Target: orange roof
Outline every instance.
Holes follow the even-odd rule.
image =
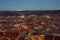
[[[3,35],[0,34],[0,37],[7,37],[11,38],[15,38],[20,34],[17,32],[5,32],[5,34]]]
[[[28,26],[24,25],[23,28],[23,29],[27,30],[26,29],[28,30],[29,29]]]

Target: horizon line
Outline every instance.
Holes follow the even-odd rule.
[[[60,9],[51,9],[47,10],[43,9],[45,10],[0,10],[1,11],[48,11],[51,10],[49,11],[56,10],[60,10]]]

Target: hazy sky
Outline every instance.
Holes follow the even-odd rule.
[[[60,8],[60,0],[0,0],[0,10],[59,10]]]

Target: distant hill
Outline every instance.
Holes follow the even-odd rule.
[[[34,14],[38,15],[47,14],[60,14],[60,10],[34,10],[30,11],[28,10],[26,11],[0,11],[0,16],[6,16],[11,15],[9,16],[18,15],[23,15]]]

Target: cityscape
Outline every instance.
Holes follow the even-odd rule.
[[[5,12],[0,12],[0,40],[60,40],[60,14],[59,14],[60,12],[57,11],[60,11],[60,10],[56,10],[52,12],[52,11],[49,11],[49,12],[48,11],[40,13],[39,15],[37,15],[39,13],[36,11],[36,14],[35,11],[30,11],[28,12],[28,11],[25,12],[24,11],[21,12],[21,11],[20,12],[18,11],[18,12],[16,12],[16,13],[15,12],[13,13],[11,12],[11,15],[10,14],[5,15],[5,13],[10,13],[9,11],[5,11]],[[57,14],[53,13],[56,12]],[[40,10],[39,12],[41,12]],[[15,13],[15,15],[13,15]],[[16,14],[17,13],[17,15]],[[50,12],[51,12],[51,13]],[[25,14],[24,14],[25,13]],[[28,14],[27,14],[28,13]]]
[[[0,40],[60,40],[60,0],[0,0]]]

